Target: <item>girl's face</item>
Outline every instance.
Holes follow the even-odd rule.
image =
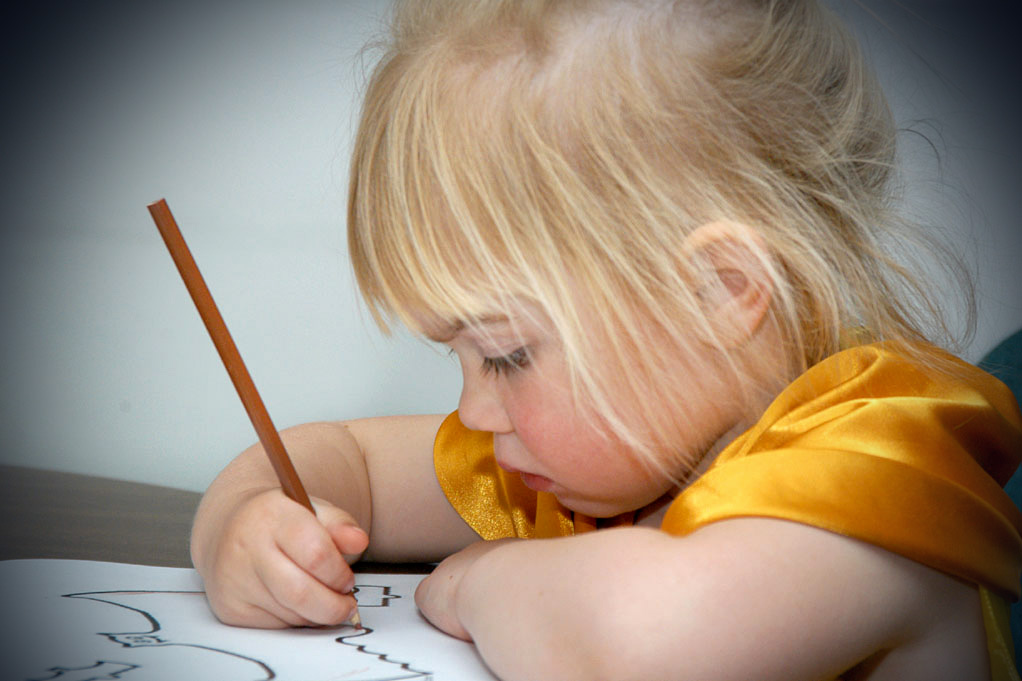
[[[548,323],[529,309],[530,314],[514,321],[502,316],[488,317],[471,326],[457,326],[431,330],[430,336],[449,345],[460,360],[464,381],[459,406],[460,420],[470,429],[493,432],[496,462],[506,471],[519,474],[524,484],[534,490],[553,493],[565,507],[596,517],[607,517],[645,507],[673,489],[674,484],[658,471],[643,463],[625,444],[608,436],[578,409],[572,394],[569,374],[562,347]],[[687,430],[679,429],[672,451],[702,451],[730,426],[709,409],[706,414],[688,413],[685,422],[697,425]],[[699,376],[687,371],[678,379],[693,383],[693,402],[682,407],[689,412],[710,401],[698,399]],[[646,409],[667,408],[651,392]]]

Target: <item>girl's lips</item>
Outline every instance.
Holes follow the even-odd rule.
[[[547,492],[551,490],[553,486],[553,481],[546,477],[535,474],[524,472],[497,460],[498,467],[511,474],[518,474],[526,487],[535,491]]]
[[[553,487],[553,481],[545,477],[538,475],[521,472],[519,474],[522,481],[525,486],[535,491],[542,492],[549,492]]]

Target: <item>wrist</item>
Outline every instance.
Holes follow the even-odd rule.
[[[205,573],[216,554],[216,549],[222,540],[224,532],[237,512],[251,499],[274,488],[271,484],[246,489],[229,494],[219,493],[213,487],[202,497],[193,521],[190,538],[190,555],[193,565],[201,575]]]
[[[464,570],[458,579],[452,595],[452,609],[455,619],[471,640],[476,640],[476,634],[487,614],[495,605],[495,588],[505,589],[512,588],[515,583],[514,570],[508,570],[509,553],[520,541],[510,539],[483,542],[482,546],[487,547]]]

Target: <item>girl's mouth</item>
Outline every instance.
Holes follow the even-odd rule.
[[[553,481],[543,476],[522,472],[518,473],[522,481],[525,486],[535,491],[542,492],[549,492],[553,487]]]
[[[552,480],[543,476],[522,471],[506,464],[497,459],[498,466],[508,473],[519,475],[524,485],[533,491],[547,492],[551,490],[554,484]]]

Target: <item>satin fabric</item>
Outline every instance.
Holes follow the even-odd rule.
[[[755,516],[788,519],[863,540],[980,586],[995,679],[1018,679],[1003,599],[1018,599],[1022,574],[1022,514],[1002,488],[1022,459],[1022,417],[1013,395],[999,380],[961,361],[956,377],[920,368],[883,343],[846,349],[815,366],[782,391],[757,422],[722,451],[707,471],[681,492],[668,509],[661,529],[679,536],[721,519]],[[551,495],[533,492],[494,463],[491,434],[465,429],[454,412],[440,428],[433,451],[437,476],[451,504],[483,538],[566,536],[605,523],[574,515]]]

